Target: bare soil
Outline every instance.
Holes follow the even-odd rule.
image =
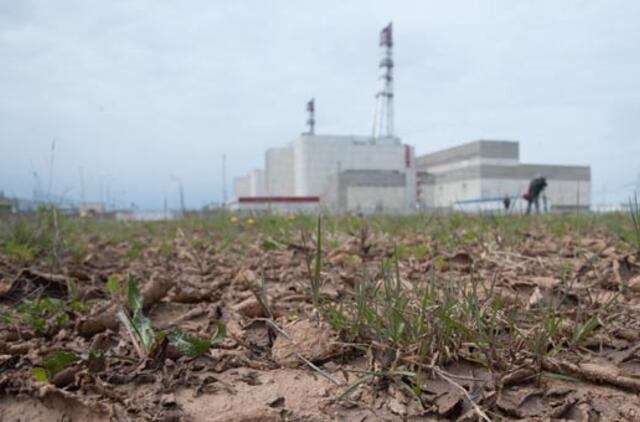
[[[283,242],[250,226],[238,229],[237,238],[227,239],[201,230],[173,230],[168,241],[160,235],[136,232],[127,239],[115,242],[87,234],[87,247],[81,256],[55,264],[42,257],[26,265],[0,254],[0,311],[16,310],[24,299],[52,298],[83,303],[84,308],[67,311],[68,320],[57,322],[49,314],[44,333],[17,316],[0,324],[0,421],[182,420],[187,421],[320,421],[435,420],[624,421],[640,420],[640,259],[616,237],[602,229],[553,234],[543,226],[533,226],[529,231],[516,233],[512,242],[491,233],[484,237],[465,237],[464,227],[451,236],[458,240],[450,245],[427,232],[394,234],[334,232],[327,235],[323,255],[321,298],[336,303],[354,296],[354,286],[366,276],[374,281],[380,279],[380,261],[393,255],[400,244],[405,252],[399,259],[400,281],[410,287],[436,276],[437,283],[451,283],[460,290],[475,280],[492,287],[491,294],[525,314],[531,309],[547,304],[562,304],[555,310],[567,317],[562,329],[573,330],[570,323],[609,305],[593,332],[576,344],[544,357],[541,369],[522,351],[524,345],[513,343],[514,363],[494,371],[474,358],[474,347],[464,344],[447,359],[433,357],[439,371],[427,372],[420,385],[420,400],[402,388],[402,384],[373,378],[338,400],[363,374],[382,368],[407,368],[383,363],[374,344],[357,348],[325,321],[310,299],[308,258],[314,255],[313,243],[296,237]],[[158,332],[178,328],[203,338],[212,334],[216,318],[226,323],[226,338],[197,359],[182,356],[169,348],[145,360],[137,359],[131,342],[115,317],[117,307],[106,288],[107,279],[115,275],[122,283],[129,274],[140,280],[146,313]],[[36,381],[32,373],[48,352],[62,350],[82,354],[96,347],[105,352],[103,361],[84,360],[72,363],[47,382]],[[139,254],[130,252],[133,241],[143,245]],[[266,308],[255,298],[260,295],[268,302]]]

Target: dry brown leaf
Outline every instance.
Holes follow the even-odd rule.
[[[298,354],[313,362],[329,358],[335,353],[336,349],[335,340],[335,336],[330,327],[325,323],[316,324],[305,319],[287,323],[283,325],[282,329],[288,334],[289,338],[280,333],[275,340],[272,349],[272,357],[275,362],[283,366],[297,366],[302,362]]]
[[[529,280],[536,284],[538,286],[542,288],[548,289],[552,289],[561,283],[561,280],[557,278],[551,277],[539,276],[535,276],[533,277],[529,277]]]
[[[531,308],[536,306],[543,301],[544,297],[544,296],[540,288],[541,287],[536,286],[533,292],[530,296],[528,302],[528,307]]]
[[[629,279],[629,290],[635,293],[640,293],[640,275],[637,275]]]
[[[255,297],[249,297],[241,302],[233,305],[232,309],[245,317],[250,318],[269,317],[265,313],[264,308],[260,304]]]

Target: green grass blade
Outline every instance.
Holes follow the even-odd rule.
[[[48,354],[43,358],[42,365],[51,375],[54,375],[64,368],[68,364],[81,359],[75,353],[60,351],[56,351]]]
[[[352,384],[342,393],[334,400],[336,401],[340,401],[344,399],[354,392],[357,388],[366,382],[374,378],[375,375],[371,373],[368,374],[362,377]]]
[[[139,289],[137,288],[137,284],[135,279],[133,276],[129,276],[127,283],[127,301],[129,308],[133,314],[139,311],[141,312],[143,307],[141,296]]]

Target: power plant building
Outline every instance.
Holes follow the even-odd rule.
[[[380,138],[374,141],[372,137],[303,134],[286,146],[269,149],[265,155],[265,172],[255,170],[248,175],[236,178],[234,182],[236,199],[231,202],[232,209],[255,209],[260,202],[270,205],[271,210],[277,202],[280,210],[297,211],[300,207],[300,198],[318,198],[318,206],[337,211],[371,212],[375,211],[404,212],[415,209],[416,189],[414,149],[402,144],[399,138]],[[242,197],[263,197],[262,201],[249,201],[242,207]],[[256,174],[264,174],[264,178],[257,177]]]
[[[227,204],[230,210],[239,211],[305,212],[323,209],[335,212],[377,212],[402,213],[439,209],[477,212],[501,210],[503,201],[507,196],[516,208],[522,208],[522,194],[527,191],[530,181],[539,174],[549,181],[543,198],[548,210],[564,211],[590,208],[590,166],[540,165],[520,163],[519,142],[481,140],[416,157],[413,147],[405,144],[394,134],[393,117],[393,91],[392,28],[390,23],[380,34],[379,89],[377,95],[371,136],[321,135],[315,134],[315,99],[307,102],[308,130],[284,146],[270,148],[265,152],[264,169],[254,169],[249,174],[234,178],[234,198]]]
[[[264,171],[255,170],[234,180],[235,198],[228,204],[231,210],[269,210],[281,212],[323,208],[336,211],[369,212],[408,212],[416,209],[416,184],[414,150],[411,146],[402,144],[401,139],[394,135],[393,124],[393,94],[392,25],[388,24],[380,33],[379,89],[376,95],[376,105],[371,136],[315,135],[315,100],[311,100],[307,104],[309,130],[283,147],[271,148],[266,151]]]
[[[501,208],[503,199],[507,196],[520,209],[523,203],[521,199],[523,193],[527,192],[531,180],[539,175],[547,179],[548,185],[543,194],[549,211],[569,211],[579,209],[588,210],[591,202],[591,178],[589,166],[523,164],[520,160],[519,151],[519,143],[515,141],[500,141],[480,140],[421,156],[416,159],[418,172],[418,203],[421,208],[430,209],[455,209],[472,211],[493,210]]]

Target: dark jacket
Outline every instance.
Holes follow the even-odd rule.
[[[529,194],[531,198],[535,198],[539,196],[542,191],[546,188],[547,184],[546,179],[543,177],[533,179],[530,183],[529,190]]]

